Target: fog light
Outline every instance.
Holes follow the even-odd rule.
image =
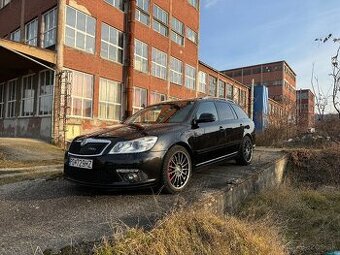
[[[139,169],[117,169],[116,172],[118,173],[125,174],[134,173],[138,173],[139,171]]]
[[[127,174],[127,177],[128,181],[132,183],[132,182],[136,182],[138,179],[138,175],[135,173],[131,173]]]

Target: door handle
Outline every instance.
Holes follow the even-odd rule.
[[[223,126],[220,126],[219,129],[221,131],[225,130],[224,129]]]

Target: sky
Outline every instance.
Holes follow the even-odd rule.
[[[332,42],[322,43],[316,42],[315,39],[325,37],[331,33],[336,37],[340,39],[340,0],[217,0],[201,0],[200,49],[200,60],[217,69],[222,70],[257,64],[285,60],[290,65],[297,75],[297,89],[304,88],[312,89],[311,81],[313,62],[316,75],[319,81],[320,89],[324,95],[331,96],[331,66],[330,59],[334,56],[339,45]],[[331,99],[330,97],[327,112],[335,111],[331,106]]]

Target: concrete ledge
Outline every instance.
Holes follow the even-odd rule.
[[[234,213],[247,198],[265,189],[271,188],[281,184],[283,180],[289,156],[285,155],[263,168],[256,169],[244,179],[237,180],[230,183],[218,191],[210,191],[205,193],[193,206],[202,208],[202,206],[211,211],[219,214]]]

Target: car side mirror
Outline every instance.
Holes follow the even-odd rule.
[[[216,119],[214,115],[210,113],[202,113],[200,116],[200,118],[196,120],[197,125],[199,123],[207,123],[216,121]]]

